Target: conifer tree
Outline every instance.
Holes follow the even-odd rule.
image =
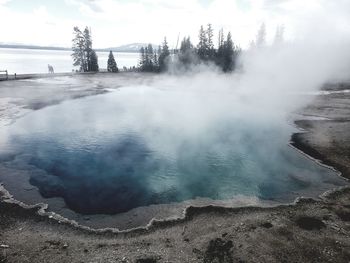
[[[164,40],[159,57],[159,69],[161,72],[165,71],[167,67],[167,63],[170,56],[170,53],[168,45],[166,38],[164,38]]]
[[[141,71],[144,71],[144,69],[146,62],[145,51],[144,47],[141,47],[140,52],[140,56],[139,67]]]
[[[224,37],[224,32],[222,27],[220,31],[219,30],[218,43],[218,50],[221,46],[221,49],[224,45],[224,40],[225,42]]]
[[[93,50],[91,50],[91,52],[89,62],[89,71],[93,72],[97,72],[99,71],[98,58],[98,57],[95,51]]]
[[[73,52],[72,56],[73,60],[73,66],[80,66],[80,71],[84,72],[93,71],[98,71],[98,59],[96,53],[92,48],[92,43],[91,34],[87,26],[83,32],[77,27],[74,27],[73,31],[74,37],[72,41],[73,45],[72,48]]]
[[[226,39],[224,39],[224,34],[222,28],[219,33],[218,49],[215,56],[215,61],[218,66],[225,72],[229,72],[234,70],[236,62],[238,51],[234,45],[230,31],[227,35]]]
[[[225,45],[224,32],[222,28],[219,32],[218,43],[218,47],[217,51],[215,55],[215,61],[218,66],[222,69],[224,68],[224,64],[225,50]]]
[[[159,71],[159,64],[157,52],[155,50],[153,59],[154,63],[154,70],[152,71],[157,72]]]
[[[84,30],[83,34],[84,38],[84,46],[86,61],[87,67],[86,71],[93,71],[92,68],[92,61],[91,63],[92,55],[92,41],[89,29],[87,26]]]
[[[72,56],[73,60],[73,64],[74,66],[78,66],[80,67],[80,71],[84,71],[83,72],[87,71],[87,66],[85,52],[85,43],[84,36],[80,29],[78,27],[74,27],[73,31],[74,37],[72,41],[73,45],[72,48],[73,52]]]
[[[147,53],[148,61],[147,66],[148,66],[147,68],[149,72],[153,72],[154,70],[154,60],[153,62],[154,56],[153,48],[152,44],[149,44],[147,48]]]
[[[199,34],[199,42],[197,48],[198,57],[202,60],[206,60],[207,53],[208,47],[208,42],[207,35],[203,27],[204,26],[201,26]]]
[[[232,71],[234,68],[234,47],[230,31],[227,36],[227,38],[224,44],[224,56],[223,71],[226,72]]]
[[[158,46],[157,54],[158,58],[157,66],[158,66],[157,70],[159,73],[161,69],[160,68],[160,58],[162,51],[161,45]]]
[[[207,31],[206,30],[207,40],[207,46],[206,55],[207,59],[212,60],[214,59],[215,53],[214,45],[213,40],[214,35],[213,31],[212,26],[211,24],[208,24]]]
[[[143,70],[144,71],[148,72],[149,70],[149,53],[147,45],[144,50],[145,50],[145,59],[144,63]]]
[[[186,37],[182,40],[181,44],[179,54],[178,53],[179,61],[186,67],[196,62],[195,59],[195,52],[193,44],[191,42],[190,37]]]
[[[260,48],[265,46],[266,42],[266,28],[265,23],[262,23],[262,24],[259,29],[257,34],[255,43],[256,47]]]
[[[140,50],[140,55],[139,70],[143,72],[154,72],[158,71],[158,61],[159,59],[156,53],[155,51],[154,53],[153,46],[150,44],[149,43],[146,47],[142,47]]]
[[[282,26],[278,26],[276,29],[275,38],[274,37],[274,42],[275,46],[277,43],[277,45],[283,43],[284,39],[284,32],[285,30],[283,24]]]
[[[120,71],[119,70],[112,51],[110,51],[107,63],[107,70],[108,72],[112,72],[116,73]]]

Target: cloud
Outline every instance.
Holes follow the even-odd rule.
[[[70,41],[72,37],[71,33],[73,24],[79,24],[78,20],[67,19],[63,20],[48,12],[47,8],[43,5],[33,9],[31,12],[24,13],[22,12],[17,12],[5,6],[0,7],[0,24],[11,25],[2,27],[2,31],[1,34],[3,42],[32,44],[49,45],[70,46]]]
[[[103,11],[100,7],[98,3],[98,0],[65,0],[66,3],[70,5],[74,5],[79,7],[80,11],[84,13],[85,12],[101,12]]]
[[[3,5],[11,1],[12,0],[0,0],[0,5]]]
[[[199,26],[212,23],[216,33],[222,27],[226,32],[231,31],[235,42],[243,47],[248,47],[251,40],[255,38],[256,32],[261,23],[265,22],[267,27],[268,41],[272,41],[277,26],[283,24],[286,29],[286,38],[292,40],[304,34],[306,27],[312,27],[323,32],[325,24],[329,31],[335,29],[346,31],[350,24],[349,18],[350,2],[345,0],[340,0],[336,2],[323,0],[234,0],[180,0],[176,1],[158,0],[66,0],[60,4],[60,8],[69,11],[70,17],[47,11],[42,19],[33,11],[23,14],[14,9],[7,8],[5,4],[0,11],[0,23],[13,25],[15,30],[6,30],[2,34],[2,41],[31,42],[35,41],[39,44],[47,44],[54,41],[57,45],[70,46],[71,34],[73,26],[88,26],[92,28],[95,47],[105,47],[137,42],[151,42],[156,44],[161,42],[164,36],[167,36],[171,46],[176,45],[178,33],[182,37],[189,35],[193,41],[197,43]],[[31,36],[43,31],[46,33],[35,38]],[[54,32],[50,32],[48,25],[55,25]],[[0,0],[1,4],[9,0]],[[45,0],[40,6],[45,7]],[[39,20],[44,23],[35,22]]]

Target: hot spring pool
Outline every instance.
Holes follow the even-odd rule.
[[[345,184],[344,180],[337,176],[335,172],[320,165],[304,156],[288,145],[292,133],[297,130],[279,115],[260,116],[258,111],[254,112],[235,107],[227,94],[226,99],[209,94],[201,96],[179,90],[160,89],[142,86],[119,89],[106,94],[69,101],[32,112],[1,131],[1,165],[8,168],[30,171],[28,177],[30,184],[38,189],[45,202],[50,203],[51,198],[62,198],[69,209],[82,215],[107,214],[116,214],[126,212],[136,208],[152,205],[174,203],[200,198],[216,200],[230,200],[238,196],[253,197],[260,200],[272,200],[282,202],[289,202],[299,195],[309,193],[319,193]],[[22,193],[17,193],[19,197],[26,195],[24,189]],[[13,176],[12,183],[17,180]]]

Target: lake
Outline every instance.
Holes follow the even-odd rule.
[[[20,49],[16,49],[0,48],[0,70],[8,70],[9,74],[14,74],[47,73],[48,71],[47,65],[49,64],[53,66],[56,73],[61,73],[70,72],[74,69],[79,69],[71,64],[73,63],[71,56],[72,51],[44,50]],[[120,53],[114,52],[115,59],[119,68],[137,66],[139,57],[139,53]],[[100,69],[106,69],[109,52],[97,52]]]

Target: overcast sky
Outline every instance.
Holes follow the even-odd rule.
[[[336,30],[346,33],[350,33],[350,0],[204,0],[61,0],[0,0],[0,21],[1,25],[0,42],[59,46],[70,47],[71,43],[73,26],[88,26],[92,29],[94,48],[111,47],[137,42],[159,44],[166,35],[171,46],[176,44],[178,33],[181,37],[190,35],[194,43],[197,43],[198,30],[201,24],[212,23],[216,33],[222,26],[226,32],[231,31],[235,42],[244,48],[255,38],[256,32],[262,22],[266,23],[268,38],[272,40],[277,25],[284,25],[286,29],[286,37],[290,39],[297,38],[305,28],[312,27],[319,31],[328,30]]]

